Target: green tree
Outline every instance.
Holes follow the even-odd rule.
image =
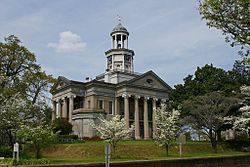
[[[51,76],[46,74],[42,69],[36,62],[36,58],[34,53],[30,52],[27,48],[23,46],[20,40],[16,36],[12,35],[6,38],[5,38],[4,42],[0,42],[0,96],[5,100],[0,100],[0,106],[3,106],[9,108],[8,113],[4,113],[0,110],[0,114],[4,115],[8,115],[9,120],[15,120],[15,116],[20,116],[20,120],[26,124],[39,124],[44,120],[48,110],[48,92],[54,80]],[[21,105],[25,100],[26,110],[22,112],[14,109],[10,111],[13,107],[5,105],[11,105],[11,103],[5,102],[9,100],[11,102],[13,101],[13,97],[17,97],[21,101],[14,103],[16,104],[20,103]],[[1,126],[0,136],[10,138],[5,136],[6,135],[5,131],[9,132],[9,130],[6,126],[4,130]],[[12,131],[16,131],[18,129],[18,125],[14,127],[12,127]],[[0,117],[0,122],[4,122],[3,117]],[[11,141],[6,142],[11,144]],[[11,134],[14,135],[14,133]]]
[[[250,4],[249,0],[201,0],[200,3],[199,7],[199,11],[202,17],[202,19],[206,20],[208,26],[216,28],[223,31],[223,35],[226,35],[226,42],[230,42],[232,47],[238,45],[242,48],[241,49],[240,54],[244,56],[244,61],[249,64],[250,62],[249,54],[250,46],[250,29],[249,8]]]
[[[172,91],[171,95],[171,97],[177,104],[181,104],[184,101],[196,96],[204,95],[215,91],[219,91],[224,93],[228,96],[236,96],[238,92],[239,94],[240,92],[240,87],[243,85],[248,85],[250,82],[250,70],[249,72],[245,65],[243,65],[238,61],[236,61],[232,70],[228,71],[222,70],[224,69],[214,67],[211,63],[211,65],[206,65],[203,67],[197,67],[197,69],[194,74],[195,75],[189,75],[185,78],[182,80],[184,80],[184,84],[180,84],[173,86],[176,88]]]
[[[226,71],[222,70],[224,69],[214,67],[211,63],[211,65],[206,64],[204,67],[197,67],[197,69],[194,74],[195,75],[189,75],[185,78],[182,80],[184,80],[184,84],[179,84],[174,86],[175,88],[171,94],[171,97],[176,103],[181,104],[183,101],[193,97],[216,91],[220,91],[225,92],[228,94],[232,93],[234,87],[228,85],[232,85],[231,81],[228,76]]]
[[[194,129],[198,129],[206,135],[207,135],[210,140],[213,152],[217,154],[217,150],[218,136],[221,132],[221,128],[226,124],[226,122],[223,118],[227,116],[230,114],[230,110],[235,106],[238,105],[239,100],[231,97],[226,97],[221,94],[222,93],[214,92],[213,92],[206,95],[201,96],[197,96],[192,99],[188,100],[184,102],[183,107],[184,108],[190,111],[190,115],[188,116],[187,117],[188,122],[192,125]]]
[[[57,118],[53,121],[52,126],[52,128],[54,133],[59,132],[60,135],[67,135],[71,133],[72,131],[72,124],[68,122],[69,121],[65,118]]]
[[[55,139],[57,135],[58,134],[53,134],[53,132],[49,126],[45,125],[43,126],[32,127],[26,126],[21,126],[21,127],[17,132],[18,137],[19,137],[25,141],[25,144],[28,144],[32,146],[35,150],[35,154],[37,159],[41,157],[41,149],[46,147],[50,145]]]

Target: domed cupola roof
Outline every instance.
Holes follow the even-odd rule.
[[[120,23],[115,27],[114,27],[111,33],[111,35],[116,32],[123,32],[127,34],[129,34],[126,28]]]

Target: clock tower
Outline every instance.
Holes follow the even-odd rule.
[[[129,49],[128,46],[128,41],[129,33],[125,27],[124,28],[120,22],[116,27],[115,26],[110,34],[111,38],[111,49],[105,52],[105,54],[107,58],[107,72],[109,71],[113,72],[117,71],[127,73],[132,73],[134,72],[134,68],[133,61],[134,51]]]

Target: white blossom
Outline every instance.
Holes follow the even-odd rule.
[[[241,89],[241,93],[245,95],[246,95],[245,100],[243,102],[244,106],[240,108],[236,116],[233,116],[224,118],[226,121],[233,124],[233,128],[248,132],[250,129],[250,104],[247,103],[249,103],[250,95],[250,86],[242,86]]]
[[[129,128],[127,130],[126,125],[126,123],[124,118],[120,118],[122,117],[119,115],[115,115],[109,120],[108,120],[102,117],[100,119],[99,117],[100,123],[99,125],[92,125],[99,133],[101,138],[105,140],[109,143],[110,143],[114,150],[115,151],[116,144],[121,140],[124,139],[130,138],[131,135],[134,130],[134,126],[133,125]]]
[[[168,155],[168,148],[175,138],[179,129],[179,128],[177,125],[179,118],[180,113],[179,111],[168,107],[166,103],[161,103],[161,105],[159,108],[155,109],[155,116],[156,130],[154,134],[154,137],[159,145],[160,146],[165,146]]]

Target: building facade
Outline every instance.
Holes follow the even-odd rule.
[[[99,117],[102,116],[108,118],[118,114],[125,118],[127,127],[134,123],[135,127],[134,139],[147,139],[152,138],[155,129],[154,114],[154,109],[163,101],[167,101],[171,87],[167,84],[151,70],[142,74],[134,72],[134,51],[128,48],[128,41],[129,33],[126,28],[120,23],[110,32],[111,40],[111,49],[105,52],[107,60],[106,63],[106,71],[102,74],[98,75],[95,79],[82,82],[70,80],[61,76],[58,77],[58,81],[51,90],[53,107],[52,116],[52,120],[59,117],[66,118],[73,126],[73,133],[81,137],[92,137],[97,135],[91,124],[98,124]]]

